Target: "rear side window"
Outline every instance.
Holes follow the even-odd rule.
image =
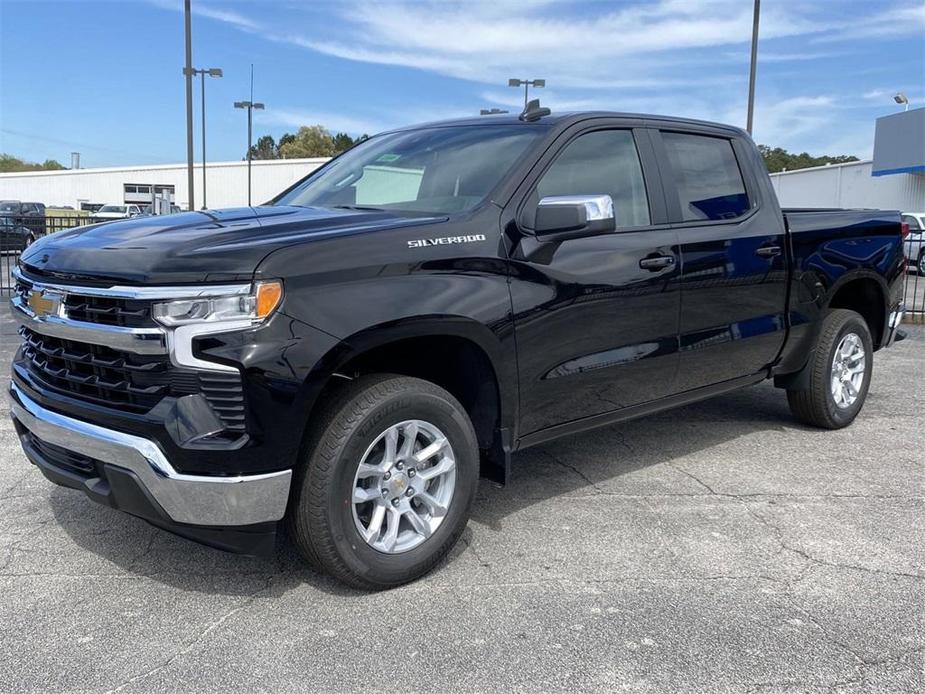
[[[643,175],[633,133],[628,130],[604,130],[584,134],[569,143],[542,177],[537,186],[538,199],[551,196],[609,194],[613,200],[617,227],[631,227],[648,225],[650,221],[648,202]]]
[[[902,215],[902,222],[907,223],[912,231],[917,231],[921,229],[918,221],[915,217],[908,215]]]
[[[749,211],[749,202],[742,176],[730,141],[725,139],[698,135],[664,132],[662,137],[674,175],[683,221],[718,220],[734,219]]]

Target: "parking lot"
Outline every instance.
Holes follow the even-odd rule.
[[[437,571],[415,584],[380,594],[355,593],[302,567],[293,550],[283,547],[273,559],[246,558],[200,547],[50,484],[23,458],[4,406],[0,441],[0,691],[406,691],[857,692],[918,692],[925,682],[925,328],[907,325],[910,338],[876,356],[872,390],[863,414],[851,428],[836,432],[813,431],[791,421],[783,393],[765,385],[657,416],[558,441],[514,456],[514,480],[503,490],[482,482],[472,520],[462,541]],[[5,310],[1,321],[4,374],[16,339]]]

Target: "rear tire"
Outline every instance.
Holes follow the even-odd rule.
[[[925,276],[925,250],[921,250],[917,262],[917,271],[920,276]]]
[[[844,309],[835,309],[826,312],[809,362],[805,367],[808,371],[808,387],[800,389],[789,389],[787,393],[789,406],[794,416],[804,423],[821,428],[836,429],[849,425],[862,409],[870,384],[873,361],[873,344],[867,324],[857,312]]]
[[[299,550],[315,567],[356,588],[377,590],[393,587],[417,579],[432,569],[455,545],[467,523],[478,482],[478,444],[472,424],[460,403],[446,390],[422,379],[390,375],[373,375],[360,377],[341,388],[311,427],[293,489],[289,520],[291,536]]]

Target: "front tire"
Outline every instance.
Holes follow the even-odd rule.
[[[354,587],[365,589],[385,589],[411,581],[430,571],[455,545],[468,520],[478,481],[478,445],[474,429],[463,407],[449,392],[429,382],[405,376],[373,375],[357,378],[338,391],[309,432],[303,460],[295,482],[289,518],[291,534],[299,550],[317,568]]]
[[[869,388],[872,370],[873,346],[868,326],[862,317],[854,311],[843,309],[833,309],[825,314],[810,361],[805,368],[809,370],[807,387],[787,390],[788,401],[791,411],[796,418],[809,425],[829,429],[837,429],[849,425],[856,417],[862,408]]]

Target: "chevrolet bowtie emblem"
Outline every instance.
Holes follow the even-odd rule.
[[[51,315],[58,315],[63,297],[61,294],[46,291],[32,290],[29,295],[27,302],[31,310],[36,317],[41,317]]]

